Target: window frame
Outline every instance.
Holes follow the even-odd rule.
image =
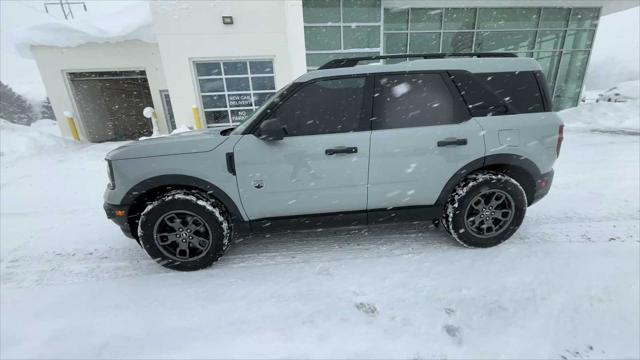
[[[440,124],[403,127],[399,127],[383,129],[373,129],[373,125],[370,120],[369,124],[371,131],[380,131],[404,129],[451,125],[460,124],[473,119],[465,101],[454,83],[450,77],[448,70],[434,70],[430,71],[418,70],[414,71],[398,71],[374,73],[370,75],[372,78],[373,91],[371,95],[371,110],[370,119],[374,116],[373,111],[373,96],[379,88],[377,78],[386,76],[418,74],[422,75],[435,74],[439,75],[448,90],[449,95],[451,96],[455,106],[459,108],[461,113],[466,116],[462,119],[446,124]]]
[[[320,81],[345,79],[356,78],[364,78],[365,82],[363,90],[363,102],[360,117],[358,121],[358,125],[355,130],[347,132],[343,132],[323,134],[293,135],[287,135],[284,137],[312,136],[325,135],[332,135],[352,132],[371,131],[371,122],[373,99],[373,79],[371,74],[364,74],[355,74],[323,77],[309,80],[305,82],[298,83],[294,82],[286,95],[279,101],[270,105],[262,111],[252,124],[246,128],[242,135],[251,135],[258,136],[258,131],[262,122],[268,120],[273,113],[281,106],[287,102],[291,97],[307,86]]]

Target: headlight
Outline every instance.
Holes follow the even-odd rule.
[[[113,169],[111,161],[107,161],[108,175],[109,182],[107,186],[111,190],[115,189],[115,182],[114,178]]]

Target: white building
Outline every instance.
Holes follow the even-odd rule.
[[[276,90],[303,73],[337,57],[395,53],[472,52],[506,51],[536,58],[542,65],[552,89],[556,108],[575,106],[579,99],[599,16],[635,6],[635,2],[623,0],[529,0],[514,8],[515,1],[491,0],[266,0],[243,1],[219,0],[209,1],[150,2],[92,23],[76,22],[39,25],[24,32],[19,47],[22,54],[35,58],[57,118],[63,120],[65,111],[72,111],[82,139],[93,142],[136,138],[150,133],[151,125],[142,115],[142,109],[150,105],[157,110],[159,130],[164,134],[181,125],[194,126],[193,105],[205,125],[216,126],[241,122]],[[62,134],[70,135],[65,121],[58,121]]]

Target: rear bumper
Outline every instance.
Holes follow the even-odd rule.
[[[554,171],[553,170],[541,175],[539,179],[536,179],[536,187],[533,200],[531,204],[535,203],[547,195],[551,187],[553,181],[554,175]]]
[[[128,205],[115,205],[104,202],[104,208],[105,212],[108,218],[118,225],[126,236],[135,239],[132,232],[128,219]]]

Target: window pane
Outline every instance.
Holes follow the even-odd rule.
[[[548,30],[544,31],[539,31],[536,41],[535,50],[553,50],[560,49],[564,35],[565,31],[561,30]]]
[[[376,86],[373,110],[373,130],[449,124],[459,122],[468,117],[464,104],[452,96],[450,91],[439,74],[410,74],[406,75],[383,75],[376,78]]]
[[[343,26],[344,44],[344,49],[361,49],[380,48],[380,26]]]
[[[251,74],[273,74],[273,65],[272,61],[249,61],[250,69]]]
[[[258,107],[264,104],[270,97],[274,95],[273,91],[268,93],[254,93],[253,98],[254,104],[257,108]]]
[[[264,76],[260,77],[251,77],[252,87],[254,91],[259,90],[274,90],[275,88],[274,77],[270,76]]]
[[[392,33],[390,34],[385,34],[385,45],[384,54],[402,54],[407,53],[407,33]]]
[[[305,86],[290,97],[275,111],[273,117],[278,118],[285,127],[289,136],[312,135],[353,131],[357,129],[360,121],[363,104],[365,78],[348,78],[344,79],[321,80]]]
[[[199,79],[200,90],[202,93],[217,92],[224,92],[224,86],[222,78],[218,78],[220,79]]]
[[[231,122],[236,123],[241,123],[248,119],[253,113],[255,111],[251,109],[242,109],[240,110],[230,110],[231,120]]]
[[[590,49],[593,43],[593,39],[595,32],[594,30],[568,30],[567,33],[564,45],[564,49]]]
[[[225,79],[226,83],[226,87],[228,92],[243,91],[250,91],[249,77],[239,77],[237,78],[227,78]]]
[[[537,52],[535,55],[536,60],[540,63],[551,92],[553,93],[554,85],[559,63],[561,56],[561,52]]]
[[[222,76],[220,63],[216,62],[212,63],[196,63],[196,71],[198,76]]]
[[[426,8],[411,8],[410,15],[410,28],[412,31],[435,30],[440,30],[442,26],[442,9]]]
[[[440,33],[411,33],[409,45],[410,49],[409,53],[429,53],[436,52],[436,53],[440,51]]]
[[[589,51],[571,51],[563,53],[558,72],[558,77],[555,85],[554,106],[554,110],[560,110],[577,105],[579,96],[581,91],[583,78],[585,73],[589,55]]]
[[[224,72],[225,76],[232,75],[243,75],[248,73],[247,63],[243,61],[244,62],[224,62],[223,65]]]
[[[340,22],[340,0],[305,0],[302,2],[303,6],[303,18],[305,23],[335,23]]]
[[[305,43],[307,51],[314,50],[341,50],[341,38],[340,27],[336,26],[327,27],[313,26],[307,26],[304,28],[305,32]]]
[[[250,93],[243,93],[239,94],[229,94],[227,95],[228,99],[229,107],[252,107],[253,105],[252,101],[252,97]]]
[[[362,23],[371,23],[380,22],[381,10],[381,0],[342,0],[343,12],[343,23],[350,23],[358,22]]]
[[[219,95],[202,95],[203,107],[205,109],[221,108],[225,108],[228,106],[227,105],[224,93]]]
[[[473,40],[474,32],[449,32],[444,34],[443,41],[442,52],[447,53],[456,53],[471,52],[473,45]]]
[[[470,8],[446,8],[444,14],[444,30],[473,30],[475,26],[476,9]]]
[[[521,72],[507,72],[493,73],[477,74],[477,78],[484,82],[505,104],[512,108],[511,110],[516,113],[526,113],[539,112],[543,111],[542,98],[534,73],[526,70]]]
[[[594,28],[598,25],[599,12],[599,8],[574,8],[571,13],[571,17],[569,23],[569,28]]]
[[[406,31],[408,24],[408,9],[384,9],[384,30],[395,31]]]
[[[332,53],[310,54],[306,54],[307,64],[308,67],[317,67],[321,66],[331,60],[339,58],[359,57],[368,56],[379,55],[379,52],[352,52],[348,53]]]
[[[478,23],[478,29],[533,29],[537,28],[539,9],[535,8],[479,8]]]
[[[228,117],[228,111],[224,110],[225,111],[205,111],[205,118],[207,125],[212,125],[228,123],[229,122]]]
[[[498,31],[494,32],[479,32],[477,35],[476,47],[478,51],[516,51],[529,50],[533,49],[535,35],[535,31]]]
[[[568,8],[543,8],[542,11],[540,23],[540,28],[566,28],[569,19],[570,9]]]

